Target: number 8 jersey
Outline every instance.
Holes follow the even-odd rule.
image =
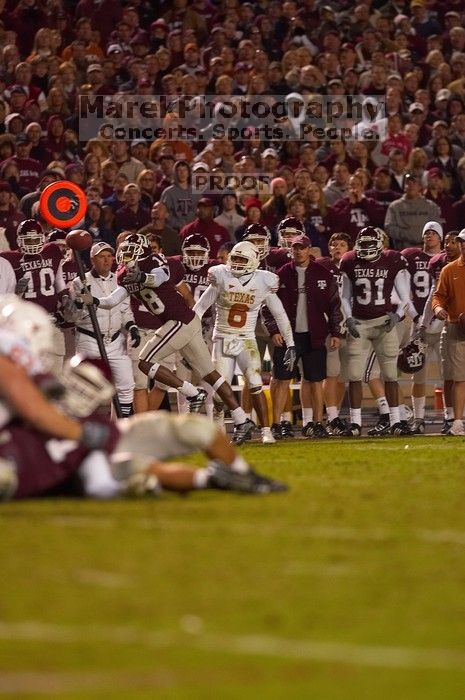
[[[407,269],[407,261],[399,252],[391,250],[383,250],[377,260],[371,261],[359,258],[355,250],[343,254],[339,270],[344,273],[350,281],[352,289],[352,305],[351,314],[354,318],[362,320],[369,320],[381,317],[392,311],[391,295],[398,277],[398,273]],[[399,295],[404,302],[403,295]]]
[[[254,339],[258,314],[267,297],[271,294],[275,294],[279,286],[279,278],[273,273],[262,270],[256,270],[253,274],[238,278],[231,274],[226,265],[217,265],[210,268],[209,273],[209,282],[216,292],[216,317],[213,335],[213,340],[234,334],[242,338]],[[202,296],[199,305],[202,305]],[[205,295],[209,294],[207,289]]]

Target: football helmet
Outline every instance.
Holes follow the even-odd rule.
[[[70,260],[72,257],[72,249],[67,246],[66,239],[66,231],[56,228],[50,232],[46,241],[48,243],[55,243],[59,248],[66,260]]]
[[[23,342],[26,347],[30,350],[32,355],[39,359],[45,370],[50,363],[51,355],[54,350],[53,333],[53,324],[50,316],[43,308],[31,302],[26,301],[15,295],[2,295],[0,299],[0,330],[5,331],[13,338]],[[21,355],[10,358],[14,361],[23,366],[23,358]],[[24,360],[27,361],[26,355]]]
[[[186,266],[192,270],[199,270],[208,263],[210,251],[210,246],[206,237],[198,233],[187,235],[182,244],[182,261]]]
[[[368,226],[364,228],[358,233],[355,245],[356,254],[358,258],[368,261],[376,261],[380,256],[384,246],[384,237],[381,229]]]
[[[397,365],[399,370],[408,374],[416,373],[422,369],[425,363],[426,357],[426,344],[419,338],[415,338],[406,346],[399,353]]]
[[[305,235],[305,228],[303,223],[295,217],[289,216],[282,220],[277,226],[278,242],[279,247],[281,247],[290,250],[292,246],[291,242],[293,238],[299,235]]]
[[[46,240],[46,238],[40,223],[34,219],[26,219],[19,224],[17,228],[17,241],[19,249],[24,253],[32,255],[41,253]]]
[[[130,263],[136,263],[149,257],[152,253],[152,249],[148,240],[141,234],[134,233],[125,238],[119,246],[116,253],[116,260],[118,264],[128,265]]]
[[[101,358],[88,358],[78,354],[65,363],[59,380],[67,390],[59,403],[69,415],[78,418],[84,418],[90,416],[101,405],[109,402],[113,396],[114,392],[111,369]]]
[[[267,227],[259,223],[255,223],[248,226],[245,231],[243,238],[243,240],[248,241],[255,245],[259,252],[259,256],[260,260],[265,259],[269,253],[270,249],[271,233]]]
[[[258,248],[248,241],[243,241],[238,243],[231,249],[226,267],[236,278],[247,274],[251,274],[258,268],[260,260]]]

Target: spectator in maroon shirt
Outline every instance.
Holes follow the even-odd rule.
[[[80,0],[77,5],[75,13],[76,20],[83,17],[90,18],[94,27],[98,27],[102,38],[102,43],[105,43],[113,29],[122,17],[122,8],[119,0],[101,0],[99,3],[94,0]]]
[[[445,231],[449,231],[455,229],[457,225],[456,212],[453,207],[454,199],[444,192],[445,184],[443,174],[439,168],[433,167],[427,171],[426,175],[427,179],[427,187],[424,196],[434,202],[440,208],[443,221],[443,226]]]
[[[214,202],[208,197],[203,197],[198,201],[197,208],[197,218],[190,223],[182,227],[179,234],[182,242],[188,235],[195,233],[200,233],[206,237],[210,245],[210,258],[216,258],[218,250],[222,245],[230,240],[230,235],[226,228],[215,222],[213,218],[214,210]]]
[[[18,246],[16,242],[16,231],[19,224],[25,217],[11,202],[12,189],[9,183],[4,181],[0,181],[0,235],[3,233],[7,244],[11,250],[16,250]],[[0,241],[0,245],[4,245],[5,241]]]
[[[35,190],[38,185],[40,178],[40,174],[43,169],[40,162],[30,157],[31,143],[27,134],[19,134],[16,138],[16,153],[7,162],[15,163],[19,171],[19,183],[21,187],[31,191]]]
[[[140,188],[134,183],[130,183],[125,186],[123,194],[124,194],[125,204],[116,211],[115,218],[115,230],[117,234],[124,230],[136,231],[145,226],[150,222],[150,210],[141,204],[141,195]]]
[[[363,190],[363,181],[360,176],[355,174],[350,177],[348,189],[348,195],[339,200],[334,206],[330,207],[327,219],[327,223],[331,233],[341,230],[350,235],[354,244],[359,231],[368,225],[376,227],[383,227],[385,215],[384,208],[377,202],[373,199],[366,197]]]
[[[373,199],[383,206],[385,214],[388,206],[391,202],[400,197],[400,192],[396,192],[390,189],[391,181],[391,175],[388,167],[382,166],[375,170],[373,181],[373,187],[367,190],[365,194],[369,198]]]

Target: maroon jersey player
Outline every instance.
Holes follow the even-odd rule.
[[[149,387],[155,380],[175,388],[187,397],[191,411],[199,411],[206,397],[206,390],[200,390],[189,382],[181,380],[168,369],[160,365],[161,361],[175,352],[179,352],[204,381],[210,384],[230,410],[235,424],[234,442],[239,445],[254,431],[254,423],[248,419],[238,404],[230,386],[214,368],[208,348],[203,339],[200,319],[187,305],[176,286],[183,280],[177,276],[173,279],[166,258],[162,255],[154,255],[146,238],[138,234],[132,234],[123,241],[118,250],[117,259],[120,265],[117,275],[119,287],[106,298],[94,299],[86,289],[81,295],[81,301],[86,304],[100,305],[105,309],[111,309],[129,296],[135,295],[149,311],[160,318],[162,324],[151,339],[147,341],[140,354],[139,369],[149,377]]]
[[[428,267],[432,256],[437,255],[441,250],[443,239],[443,229],[440,223],[433,221],[426,223],[422,231],[423,248],[406,248],[401,252],[407,261],[408,268],[410,275],[412,300],[418,316],[422,314],[430,292],[431,283],[431,279]]]
[[[347,253],[342,258],[340,268],[343,273],[342,304],[347,326],[347,366],[349,386],[351,425],[345,433],[349,436],[359,436],[361,432],[362,379],[368,355],[373,349],[378,360],[385,382],[386,397],[389,405],[391,432],[395,435],[402,435],[408,430],[400,421],[397,375],[397,359],[399,352],[399,340],[394,328],[404,315],[404,308],[408,308],[410,316],[414,317],[416,313],[410,298],[410,282],[405,258],[398,252],[383,249],[384,241],[382,231],[371,227],[365,227],[358,236],[354,250]],[[400,301],[394,312],[392,309],[391,296],[394,289]]]

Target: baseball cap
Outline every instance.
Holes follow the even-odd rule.
[[[108,46],[107,51],[107,55],[114,53],[124,53],[122,48],[121,45],[117,44],[112,44]]]
[[[438,90],[438,91],[436,95],[435,102],[443,100],[448,100],[451,96],[451,91],[446,88],[445,88]]]
[[[213,207],[214,205],[213,200],[209,197],[201,197],[198,202],[198,206],[200,206]]]
[[[208,173],[210,170],[208,164],[202,161],[199,161],[192,166],[192,172],[194,172],[198,170],[206,170]]]
[[[101,241],[92,245],[90,252],[90,256],[91,258],[96,256],[100,253],[106,250],[110,251],[113,254],[115,254],[115,251],[113,247],[109,244],[103,241]]]
[[[16,144],[29,144],[30,142],[30,140],[27,134],[25,133],[21,133],[16,136]]]
[[[309,237],[305,235],[302,235],[304,234],[293,237],[291,240],[291,244],[292,246],[297,245],[301,245],[305,247],[311,247],[311,241]]]
[[[440,238],[442,242],[443,239],[443,229],[442,225],[438,222],[434,221],[429,221],[424,225],[422,233],[422,237],[427,231],[431,230],[435,232]]]
[[[158,18],[160,19],[155,20],[150,26],[151,29],[162,28],[167,29],[168,27],[167,21],[162,18]]]
[[[139,139],[134,139],[131,143],[131,147],[136,146],[140,144],[147,146],[148,144],[146,140],[142,138],[137,138]]]
[[[442,171],[437,167],[431,167],[427,172],[428,179],[429,178],[438,177],[442,177]]]
[[[103,70],[101,65],[96,63],[92,64],[90,64],[87,69],[87,73],[93,72],[96,71],[101,71]]]
[[[408,111],[409,113],[413,113],[415,111],[421,111],[422,113],[426,112],[423,104],[419,102],[414,102],[409,106]]]
[[[278,158],[278,154],[276,150],[272,148],[268,148],[264,150],[262,154],[262,157],[265,158],[269,156],[276,158]]]
[[[27,91],[26,90],[22,85],[16,84],[10,88],[10,94],[17,93],[27,95]]]
[[[390,173],[389,168],[385,166],[381,166],[375,169],[374,176],[376,176],[380,174],[384,174],[389,175]]]
[[[465,241],[465,229],[462,229],[458,235],[457,238],[458,238],[462,241]]]

